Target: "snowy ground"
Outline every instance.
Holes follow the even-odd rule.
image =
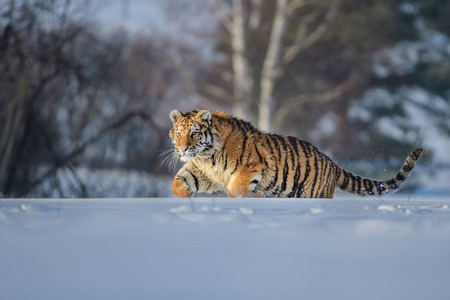
[[[448,283],[450,276],[450,197],[435,198],[398,196],[394,198],[344,198],[328,200],[296,199],[259,199],[195,198],[190,200],[162,198],[144,199],[14,199],[0,200],[0,299],[366,299],[450,299]]]

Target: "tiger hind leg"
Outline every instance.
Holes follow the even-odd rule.
[[[260,168],[252,168],[250,169],[245,169],[235,172],[232,176],[228,185],[228,195],[233,198],[252,197],[263,197],[262,193],[256,190],[258,185],[262,178],[261,172]]]

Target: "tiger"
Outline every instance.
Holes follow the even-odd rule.
[[[262,132],[250,123],[220,111],[198,110],[182,113],[176,109],[169,112],[173,126],[170,130],[169,135],[174,146],[172,159],[180,159],[184,164],[174,177],[171,188],[174,195],[178,197],[192,197],[198,194],[224,194],[234,198],[255,197],[260,198],[271,197],[292,198],[333,198],[335,190],[339,189],[361,196],[382,195],[396,191],[408,177],[423,151],[422,147],[415,149],[406,159],[402,167],[396,176],[388,180],[375,180],[363,178],[345,170],[339,166],[312,144],[294,137]]]

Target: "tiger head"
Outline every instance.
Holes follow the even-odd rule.
[[[212,114],[207,110],[196,110],[183,114],[177,110],[171,110],[170,117],[173,123],[173,126],[169,134],[172,141],[175,147],[175,152],[182,161],[186,162],[191,160],[198,156],[207,155],[211,155],[215,150],[218,140],[218,135],[213,133],[212,122]]]

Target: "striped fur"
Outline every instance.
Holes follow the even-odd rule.
[[[336,188],[362,196],[373,195],[380,195],[397,190],[409,175],[422,152],[421,147],[414,150],[406,160],[398,174],[394,178],[383,181],[365,179],[344,170],[311,144],[293,137],[262,133],[248,122],[235,118],[222,112],[210,112],[206,110],[196,110],[182,114],[176,109],[169,114],[174,125],[169,134],[175,147],[175,153],[185,164],[177,174],[172,185],[172,192],[179,197],[190,197],[197,193],[225,192],[231,197],[287,197],[332,198]]]

